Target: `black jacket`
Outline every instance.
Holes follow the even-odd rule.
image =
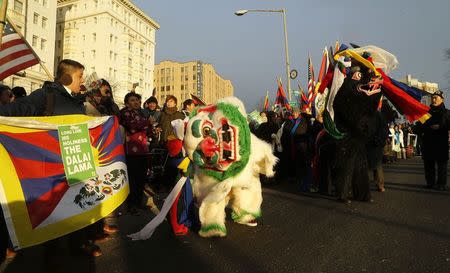
[[[433,160],[444,161],[449,159],[448,152],[449,148],[448,137],[448,131],[450,128],[450,111],[446,109],[444,103],[439,106],[435,107],[431,106],[429,112],[431,116],[424,124],[419,127],[419,133],[421,134],[423,143],[422,144],[422,153],[423,159],[428,160]],[[439,125],[439,129],[435,129],[437,130],[431,128],[432,125]]]
[[[44,116],[49,115],[53,116],[75,114],[85,114],[85,108],[83,104],[83,100],[78,98],[72,97],[60,83],[54,82],[45,85],[41,88],[36,90],[26,97],[13,103],[2,106],[0,106],[0,116]],[[51,109],[50,113],[46,113],[49,108]],[[53,106],[47,106],[50,102]]]

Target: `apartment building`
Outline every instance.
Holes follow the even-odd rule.
[[[155,45],[155,33],[161,26],[130,1],[124,0],[57,0],[56,35],[56,54],[55,63],[67,58],[76,60],[84,64],[86,68],[86,76],[96,73],[98,77],[107,79],[111,84],[116,101],[120,103],[126,93],[133,89],[144,97],[149,97],[153,88]]]
[[[215,70],[213,65],[205,63],[201,61],[179,62],[171,61],[167,60],[155,65],[154,79],[154,83],[157,99],[162,103],[167,95],[175,95],[178,99],[180,103],[186,99],[191,98],[191,93],[202,99],[207,103],[213,103],[222,97],[233,96],[234,90],[233,86],[230,80],[223,79]]]
[[[7,14],[16,26],[18,31],[22,34],[41,60],[43,64],[48,70],[52,74],[54,67],[54,62],[55,50],[54,46],[56,22],[56,0],[9,0]],[[23,86],[28,93],[42,86],[43,82],[47,80],[51,80],[52,75],[48,75],[40,64],[29,68],[15,74],[4,79],[3,83],[11,87],[18,86]]]

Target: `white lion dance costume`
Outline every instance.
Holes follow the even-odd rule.
[[[198,108],[192,115],[187,126],[184,141],[184,146],[187,153],[194,165],[194,172],[193,191],[199,205],[199,216],[201,224],[200,235],[204,237],[212,237],[217,236],[222,237],[226,235],[225,218],[225,207],[230,203],[232,210],[232,218],[235,222],[251,226],[256,226],[256,219],[261,216],[262,193],[259,177],[260,173],[270,177],[274,175],[273,168],[276,163],[277,159],[272,152],[271,146],[250,133],[249,127],[246,118],[246,111],[241,101],[234,97],[228,97],[217,102],[217,104]]]

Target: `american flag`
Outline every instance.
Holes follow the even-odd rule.
[[[39,60],[36,56],[31,48],[9,23],[8,21],[4,28],[2,39],[2,43],[0,49],[0,81],[11,75],[39,63]]]

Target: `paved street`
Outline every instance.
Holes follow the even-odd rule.
[[[171,234],[168,224],[164,223],[149,240],[133,242],[126,239],[125,234],[136,231],[152,217],[151,213],[139,216],[124,215],[118,218],[121,230],[119,235],[101,245],[104,255],[92,260],[81,256],[74,257],[64,252],[57,259],[61,263],[55,272],[96,272],[100,273],[129,272],[206,272],[256,272],[260,273],[281,272],[450,272],[450,193],[424,189],[423,167],[420,159],[416,158],[385,166],[387,192],[383,193],[373,192],[374,204],[354,202],[350,205],[338,203],[329,197],[315,194],[301,194],[296,192],[296,185],[287,183],[264,188],[263,216],[258,226],[253,228],[227,222],[228,237],[220,239],[204,239],[192,233],[185,237],[175,237]],[[43,248],[39,246],[22,251],[15,259],[4,264],[1,272],[51,272],[46,265]]]

